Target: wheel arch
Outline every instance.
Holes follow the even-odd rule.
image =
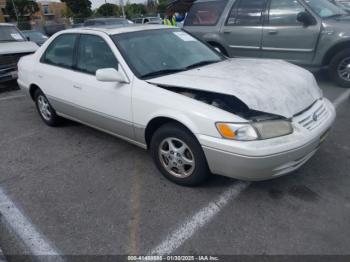
[[[156,116],[150,120],[146,126],[144,134],[147,147],[148,148],[150,148],[150,144],[153,136],[156,131],[164,125],[170,123],[174,123],[179,125],[186,129],[188,131],[195,137],[196,130],[193,125],[193,124],[187,121],[182,121],[175,117],[171,116]]]
[[[334,56],[341,51],[346,49],[350,49],[350,40],[349,40],[338,43],[327,51],[323,59],[323,60],[322,64],[326,66],[330,64],[331,61]]]
[[[222,49],[224,55],[227,56],[228,56],[228,52],[224,46],[216,41],[210,40],[206,42],[208,43],[208,44],[214,47],[218,47],[218,48]]]
[[[39,86],[38,85],[33,83],[33,85],[32,83],[29,87],[29,92],[30,96],[34,102],[35,97],[34,99],[34,95],[36,91],[37,90],[41,90]]]

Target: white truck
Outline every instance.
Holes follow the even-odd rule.
[[[28,55],[34,53],[39,47],[33,42],[28,41],[14,25],[4,23],[0,23],[0,83],[17,79],[17,64],[19,60],[22,56]]]

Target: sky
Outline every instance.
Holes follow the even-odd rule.
[[[105,1],[108,3],[119,4],[120,2],[120,0],[89,0],[92,2],[92,9],[96,9],[97,8],[103,4],[105,3]],[[132,3],[141,3],[145,2],[145,0],[128,0]],[[57,0],[45,0],[47,1],[60,2]],[[125,5],[127,0],[123,0]]]

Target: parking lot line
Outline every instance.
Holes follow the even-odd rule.
[[[163,241],[149,252],[151,254],[170,254],[178,248],[194,235],[198,230],[207,224],[226,206],[240,195],[245,190],[249,187],[250,183],[246,182],[238,182],[228,187],[217,199],[210,202],[205,206],[183,222],[175,230],[165,237]],[[0,187],[0,211],[1,219],[5,221],[5,225],[9,226],[24,243],[30,251],[32,255],[53,255],[58,257],[57,261],[63,261],[58,252],[43,235],[39,233],[36,229],[21,211],[16,206]],[[135,176],[135,183],[133,191],[135,194],[130,201],[133,203],[132,212],[136,219],[130,225],[130,241],[129,245],[130,251],[137,252],[138,248],[137,242],[138,240],[138,229],[140,221],[139,219],[140,198],[139,194],[140,186],[137,176]],[[337,98],[332,102],[337,109],[342,103],[346,102],[350,95],[350,89],[345,91]],[[26,95],[19,95],[0,98],[0,101],[21,98]]]
[[[156,247],[150,252],[150,255],[163,255],[170,254],[179,247],[187,240],[200,228],[204,226],[210,222],[228,203],[238,197],[250,184],[249,182],[240,182],[242,181],[236,183],[231,186],[223,193],[216,199],[208,204],[187,220],[169,235]]]
[[[335,107],[336,108],[337,108],[348,99],[349,99],[350,95],[350,89],[347,90],[341,94],[338,98],[333,101],[333,103]]]
[[[11,200],[4,192],[0,187],[0,210],[1,218],[5,226],[11,227],[9,228],[14,231],[17,237],[24,243],[25,247],[29,249],[32,255],[37,256],[49,255],[55,257],[54,261],[65,261],[59,256],[59,252],[49,244],[48,240],[43,237],[35,228],[31,223],[22,213]]]
[[[1,98],[0,97],[0,101],[4,101],[16,99],[25,97],[27,95],[17,95],[15,96],[9,96]]]

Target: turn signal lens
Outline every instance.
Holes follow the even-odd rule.
[[[276,120],[274,121],[267,121],[248,123],[216,123],[216,127],[223,138],[240,141],[244,141],[263,140],[278,137],[285,136],[293,133],[293,128],[291,122],[284,120]]]
[[[234,131],[232,130],[228,124],[223,123],[219,123],[218,122],[217,127],[221,135],[225,138],[230,139],[234,139],[236,135]]]
[[[244,141],[250,141],[258,139],[258,135],[254,128],[249,124],[243,124],[223,123],[217,123],[216,125],[219,132],[224,138],[233,140]]]

